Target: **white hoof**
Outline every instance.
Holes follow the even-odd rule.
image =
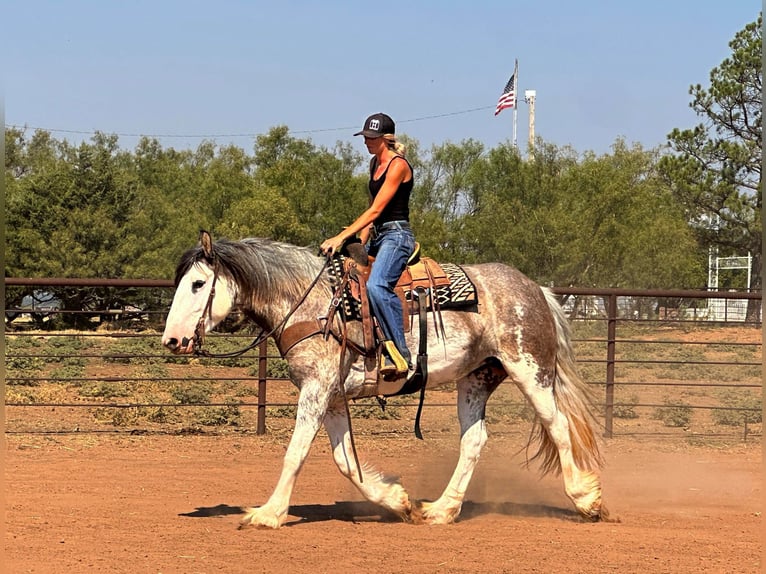
[[[385,476],[378,472],[367,468],[365,472],[363,493],[369,501],[382,507],[398,516],[404,521],[410,522],[413,521],[413,508],[408,494],[397,478]]]
[[[612,522],[610,515],[608,510],[600,498],[585,506],[577,506],[578,511],[584,519],[590,522]]]
[[[435,502],[424,502],[420,502],[420,512],[423,522],[432,525],[441,525],[454,523],[460,513],[462,505],[455,507],[445,507]]]
[[[270,510],[266,507],[259,507],[257,508],[248,508],[246,513],[240,522],[239,528],[241,529],[250,526],[276,529],[280,527],[284,524],[286,518],[285,514],[280,515]]]
[[[599,476],[593,472],[583,473],[575,484],[580,487],[576,489],[567,489],[567,494],[570,498],[578,512],[587,520],[595,522],[608,519],[609,514],[602,502],[602,491]]]
[[[413,522],[413,508],[406,490],[400,485],[396,483],[384,498],[371,501],[386,509],[406,522]]]

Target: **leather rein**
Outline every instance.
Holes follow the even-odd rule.
[[[219,263],[214,251],[212,255],[213,281],[207,301],[200,318],[195,326],[193,355],[211,358],[229,358],[238,357],[255,348],[282,329],[290,318],[305,301],[324,273],[330,262],[330,258],[328,257],[317,275],[306,290],[282,320],[273,328],[265,334],[263,329],[250,344],[239,350],[223,353],[213,353],[202,348],[205,336],[205,320],[208,315],[212,321],[212,309],[219,272]],[[283,350],[277,337],[277,343],[283,356],[288,349]]]

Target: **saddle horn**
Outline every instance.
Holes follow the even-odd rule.
[[[355,242],[344,245],[344,250],[348,255],[356,264],[359,268],[363,269],[369,266],[369,256],[364,246],[359,242]]]

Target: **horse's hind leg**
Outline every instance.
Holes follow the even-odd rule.
[[[533,459],[540,458],[542,474],[562,472],[566,494],[581,514],[591,520],[598,520],[606,517],[606,511],[602,506],[601,480],[598,470],[599,462],[598,447],[583,400],[574,390],[570,381],[554,374],[556,370],[540,368],[535,374],[531,373],[528,362],[513,371],[519,364],[509,363],[508,368],[512,378],[534,408],[540,427],[537,436],[541,447]]]
[[[397,480],[383,475],[366,464],[361,465],[362,481],[359,476],[360,471],[355,458],[351,441],[350,429],[346,415],[345,409],[341,403],[330,408],[324,419],[324,424],[330,439],[334,460],[342,474],[348,478],[359,490],[366,499],[385,508],[405,520],[411,520],[412,507],[407,493],[403,487]]]
[[[485,422],[485,410],[487,401],[490,395],[507,376],[498,361],[489,361],[458,382],[458,413],[461,430],[460,450],[458,463],[446,488],[440,497],[432,503],[425,502],[421,503],[422,519],[431,524],[445,524],[454,522],[461,510],[464,497],[481,452],[488,438]]]

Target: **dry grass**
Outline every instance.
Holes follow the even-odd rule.
[[[7,407],[8,430],[23,432],[28,429],[57,431],[70,429],[193,432],[230,429],[248,431],[255,429],[258,396],[257,363],[253,355],[225,360],[175,358],[161,350],[157,332],[138,337],[87,337],[37,333],[7,334],[6,404],[41,405],[37,407]],[[669,433],[675,436],[740,435],[761,432],[761,331],[754,327],[629,326],[617,333],[613,421],[614,434]],[[604,323],[575,323],[574,328],[575,345],[582,377],[593,385],[602,404],[596,407],[603,416],[607,359]],[[399,432],[411,430],[418,396],[390,400],[384,412],[374,400],[353,403],[352,412],[362,428],[369,422],[371,432]],[[534,414],[514,385],[502,385],[494,395],[487,409],[487,422],[501,432],[526,432]],[[298,390],[282,378],[286,372],[283,360],[270,359],[267,420],[270,430],[291,427]],[[454,390],[428,392],[427,403],[428,408],[423,418],[432,427],[452,432],[456,429]],[[250,339],[212,336],[211,343],[219,352],[243,347]]]

